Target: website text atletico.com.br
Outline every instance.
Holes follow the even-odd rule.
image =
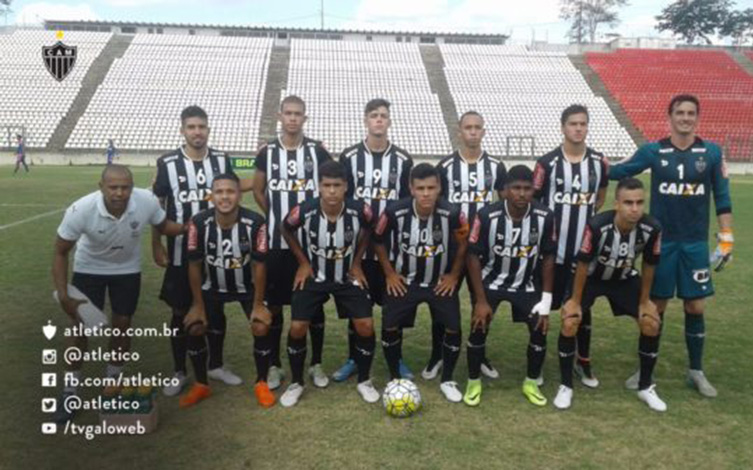
[[[75,326],[64,328],[64,335],[67,337],[77,337],[84,336],[89,338],[94,337],[169,337],[178,335],[180,331],[176,328],[171,328],[167,325],[163,325],[161,328],[151,327],[130,327],[122,330],[114,327],[87,327],[80,324]]]

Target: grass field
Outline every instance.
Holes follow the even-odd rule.
[[[750,349],[753,332],[750,316],[753,299],[753,178],[732,177],[732,190],[737,241],[734,262],[714,279],[718,295],[708,305],[705,368],[720,397],[706,400],[685,385],[686,358],[681,307],[676,301],[670,304],[656,374],[658,390],[670,408],[663,416],[652,412],[621,384],[637,367],[637,330],[630,320],[613,318],[601,302],[594,311],[593,364],[603,386],[589,391],[576,384],[575,404],[568,412],[557,412],[551,405],[541,409],[528,404],[519,391],[525,368],[526,328],[511,323],[506,309],[497,315],[489,341],[488,354],[503,376],[497,381],[486,382],[482,404],[477,410],[445,402],[436,383],[416,380],[426,402],[422,413],[408,420],[388,418],[380,405],[366,405],[357,395],[354,382],[334,384],[324,391],[309,386],[300,404],[293,409],[259,409],[251,392],[254,369],[251,353],[252,339],[239,308],[229,309],[226,364],[245,378],[243,387],[213,386],[215,396],[191,410],[179,410],[177,400],[160,396],[161,416],[158,432],[145,436],[98,437],[90,442],[79,436],[43,436],[39,430],[45,416],[40,409],[40,399],[53,394],[40,386],[40,372],[53,370],[40,364],[41,349],[52,345],[62,352],[66,343],[59,335],[49,344],[39,331],[49,318],[62,326],[65,315],[53,301],[50,271],[53,241],[64,207],[80,196],[96,189],[100,167],[35,167],[30,174],[11,177],[11,167],[3,167],[0,176],[0,320],[0,371],[5,387],[0,394],[0,468],[44,469],[151,468],[256,468],[681,468],[752,468],[753,463]],[[158,326],[169,319],[168,310],[157,298],[162,275],[145,248],[142,294],[134,325]],[[135,339],[132,347],[142,355],[140,363],[127,366],[126,371],[171,374],[172,364],[168,339]],[[429,354],[428,312],[421,311],[416,329],[405,333],[404,357],[414,372],[419,372]],[[345,358],[345,327],[329,307],[324,365],[329,373]],[[556,349],[557,325],[550,332],[544,391],[551,402],[559,382]],[[380,350],[372,373],[379,388],[386,384],[386,367]],[[464,349],[455,376],[464,388],[467,375]],[[135,169],[138,186],[147,186],[152,177],[151,170]],[[79,414],[76,423],[97,423],[96,412]],[[104,364],[86,366],[85,374],[103,375]],[[464,327],[470,312],[466,295],[464,303]],[[86,390],[84,396],[95,396],[96,390]],[[38,215],[43,217],[9,226]],[[90,343],[105,346],[101,339]]]

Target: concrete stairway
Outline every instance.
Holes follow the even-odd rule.
[[[458,148],[459,144],[457,136],[457,124],[458,116],[457,109],[450,91],[446,76],[444,72],[444,61],[438,46],[434,45],[421,45],[419,48],[424,66],[426,70],[432,92],[437,94],[440,104],[443,116],[453,148]]]
[[[259,134],[259,140],[265,142],[271,140],[276,136],[277,116],[281,99],[281,91],[287,88],[289,66],[290,60],[290,47],[274,46],[271,53],[269,62],[262,107]]]
[[[729,51],[728,49],[728,54],[744,69],[750,74],[753,75],[753,62],[743,53],[739,51]]]

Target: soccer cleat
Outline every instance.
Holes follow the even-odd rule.
[[[279,388],[281,384],[285,377],[284,371],[281,367],[275,366],[271,366],[268,372],[267,381],[270,390],[275,390]]]
[[[638,398],[649,406],[653,411],[663,412],[667,410],[667,406],[665,402],[660,399],[655,389],[657,385],[653,384],[648,388],[637,392]]]
[[[544,406],[547,404],[547,400],[545,396],[540,391],[535,379],[526,378],[523,383],[522,390],[523,395],[527,398],[529,402],[537,406]]]
[[[478,406],[480,402],[482,390],[482,386],[481,379],[469,379],[467,385],[463,400],[467,406]]]
[[[375,403],[379,401],[380,397],[379,393],[374,386],[370,379],[357,384],[357,390],[361,397],[368,403]]]
[[[567,409],[571,407],[573,394],[573,389],[564,385],[560,385],[556,396],[553,402],[554,406],[558,409],[563,410]]]
[[[459,391],[457,382],[453,381],[447,381],[440,384],[440,389],[443,394],[448,401],[454,403],[460,403],[463,399],[463,394]]]
[[[274,395],[271,391],[267,383],[262,381],[256,383],[254,387],[254,393],[260,406],[265,408],[269,408],[274,405],[276,400]]]
[[[179,402],[179,408],[186,408],[195,405],[201,401],[211,396],[211,388],[207,385],[198,382],[193,384],[191,388],[187,393],[180,397]]]
[[[286,390],[280,398],[280,404],[284,407],[291,407],[297,404],[304,390],[304,386],[295,382],[290,384]]]
[[[187,383],[187,378],[183,372],[176,372],[173,376],[172,382],[176,383],[167,385],[163,389],[163,394],[166,396],[171,397],[179,395]]]
[[[415,375],[412,372],[403,361],[402,358],[399,363],[399,371],[401,375],[402,378],[413,381],[415,379]]]
[[[51,420],[60,425],[65,425],[68,421],[72,420],[75,415],[75,410],[67,411],[65,408],[64,404],[66,400],[69,396],[73,396],[77,394],[69,391],[63,391],[61,396],[57,399],[56,411],[52,415]]]
[[[483,375],[490,379],[498,379],[500,375],[498,371],[492,366],[488,359],[489,358],[485,358],[481,364],[481,371]]]
[[[323,388],[327,387],[329,383],[329,379],[323,370],[321,364],[317,364],[310,367],[308,372],[315,386],[319,388]]]
[[[443,360],[440,360],[433,365],[429,364],[422,370],[421,375],[425,380],[432,380],[436,378],[443,364]]]
[[[693,370],[688,370],[687,381],[688,385],[698,390],[699,393],[704,396],[710,398],[715,398],[718,394],[717,390],[712,386],[701,370]]]
[[[626,380],[624,384],[626,389],[631,390],[638,390],[640,377],[640,370],[638,370]]]
[[[580,377],[581,383],[585,386],[589,388],[597,388],[599,385],[599,381],[593,374],[589,367],[584,369],[583,365],[576,361],[574,365],[574,371],[577,376]]]
[[[332,379],[336,382],[341,382],[346,381],[349,377],[357,372],[357,367],[355,361],[352,359],[348,359],[345,364],[338,369],[333,375]]]
[[[221,381],[227,385],[235,386],[242,384],[242,379],[230,371],[230,370],[223,367],[208,370],[207,374],[210,379],[214,380]]]
[[[545,382],[543,374],[543,370],[540,375],[535,379],[536,383],[539,387],[543,386]]]

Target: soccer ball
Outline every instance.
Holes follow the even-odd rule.
[[[395,417],[408,417],[412,415],[421,408],[421,395],[416,385],[408,379],[395,379],[388,383],[383,394],[383,403],[386,410],[389,415]]]

